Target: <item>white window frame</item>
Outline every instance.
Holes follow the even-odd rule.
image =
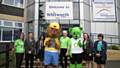
[[[3,23],[3,26],[6,27],[12,27],[13,25],[13,21],[4,20]],[[4,23],[5,22],[11,22],[12,24],[12,26],[6,26]]]
[[[24,3],[25,4],[24,2],[26,1],[23,0],[23,5],[22,3],[23,6],[19,6],[19,7],[15,5],[15,0],[14,0],[14,4],[12,5],[4,2],[4,0],[2,0],[2,4],[3,4],[15,7],[20,8],[24,8]]]
[[[23,27],[24,23],[22,22],[14,21],[4,20],[0,20],[1,22],[1,26],[0,27],[11,28],[13,28],[12,31],[12,40],[10,41],[3,41],[3,35],[2,37],[3,33],[3,28],[1,30],[1,37],[0,42],[14,42],[15,41],[14,38],[14,29],[22,29],[23,31],[24,25]],[[12,22],[12,26],[6,26],[4,25],[4,21]],[[21,23],[22,25],[22,27],[16,27],[15,24],[17,23]]]

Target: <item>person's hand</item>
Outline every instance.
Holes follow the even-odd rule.
[[[67,57],[69,55],[67,51],[66,54]]]
[[[12,51],[15,51],[15,48],[12,48]]]
[[[95,55],[98,57],[100,57],[100,54],[98,53]]]
[[[90,54],[89,52],[89,56],[92,56],[91,52]]]
[[[37,59],[37,63],[40,63],[40,59]]]
[[[28,52],[28,54],[31,54],[32,53],[30,49]]]

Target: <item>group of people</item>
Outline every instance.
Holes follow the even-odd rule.
[[[29,67],[29,63],[30,63],[30,67],[33,68],[34,57],[36,53],[36,46],[35,48],[36,43],[33,37],[33,33],[31,32],[29,32],[28,39],[27,37],[24,41],[24,33],[21,32],[19,35],[19,38],[16,40],[14,45],[15,45],[13,50],[17,51],[16,52],[16,68],[21,68],[22,62],[24,58],[25,55],[25,67],[28,68]]]
[[[60,60],[60,64],[62,67],[63,68],[67,68],[68,62],[68,56],[72,56],[72,58],[70,58],[71,65],[70,63],[71,68],[75,68],[72,64],[78,63],[82,63],[83,60],[86,61],[87,65],[88,68],[92,68],[92,64],[94,60],[97,64],[97,68],[104,68],[106,62],[107,56],[106,54],[107,50],[107,43],[103,40],[104,38],[103,34],[98,34],[98,40],[94,42],[91,41],[93,40],[91,40],[89,35],[87,34],[89,33],[83,33],[83,37],[81,43],[82,41],[81,53],[79,54],[71,54],[73,55],[68,54],[71,43],[72,41],[73,43],[74,39],[68,37],[68,32],[65,30],[63,30],[62,33],[62,35],[59,40],[60,44],[59,55],[59,57],[53,57]],[[19,38],[15,41],[15,45],[14,48],[16,52],[16,68],[21,68],[22,61],[25,56],[25,67],[28,68],[30,64],[30,68],[33,68],[34,60],[35,58],[38,63],[40,62],[43,62],[43,64],[47,64],[48,62],[48,56],[46,56],[44,44],[45,37],[43,36],[40,37],[37,42],[35,41],[33,37],[33,33],[31,32],[29,32],[28,36],[29,37],[24,40],[24,33],[21,32],[19,35]],[[55,62],[55,65],[58,65],[59,61],[50,61],[53,62],[53,66],[54,64]],[[78,68],[81,68],[81,65],[78,65]],[[49,56],[51,56],[50,54]],[[77,51],[77,48],[76,49]]]
[[[77,63],[76,62],[81,64],[83,60],[86,61],[87,67],[88,68],[92,68],[93,61],[96,62],[97,66],[97,68],[105,68],[105,67],[107,56],[106,51],[107,53],[107,43],[103,40],[104,38],[103,34],[98,34],[98,40],[94,42],[91,40],[89,35],[87,34],[89,33],[83,33],[83,39],[82,43],[83,47],[82,48],[81,53],[77,54],[72,54],[72,58],[70,58],[70,62],[73,64]],[[60,44],[61,42],[60,49],[60,62],[62,66],[62,68],[67,68],[67,64],[68,56],[67,51],[69,47],[70,43],[69,40],[72,40],[71,42],[73,42],[75,41],[71,39],[73,38],[69,39],[71,38],[67,37],[67,31],[63,31],[63,35],[60,39]],[[81,66],[78,66],[78,68],[81,68]],[[70,66],[72,67],[70,68],[76,68],[74,67]],[[74,49],[77,50],[77,49],[78,48]]]

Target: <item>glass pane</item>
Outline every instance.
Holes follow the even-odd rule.
[[[23,0],[15,0],[15,6],[19,7],[23,7]]]
[[[18,39],[19,37],[20,30],[23,30],[21,29],[14,29],[14,40]]]
[[[14,5],[14,0],[4,0],[4,2],[5,4]]]
[[[34,30],[33,23],[28,23],[28,32],[33,32]]]
[[[13,22],[5,21],[4,20],[4,25],[7,26],[13,26],[12,23]]]
[[[22,23],[15,23],[15,26],[18,27],[22,27]]]
[[[3,39],[1,40],[6,41],[12,41],[12,29],[10,28],[3,28],[3,36],[2,34]]]
[[[79,24],[79,20],[70,20],[70,24]]]
[[[60,24],[69,24],[69,20],[62,20],[61,19]]]

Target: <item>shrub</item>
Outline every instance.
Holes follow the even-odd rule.
[[[120,46],[116,45],[112,45],[111,48],[111,49],[116,50],[120,50]]]

